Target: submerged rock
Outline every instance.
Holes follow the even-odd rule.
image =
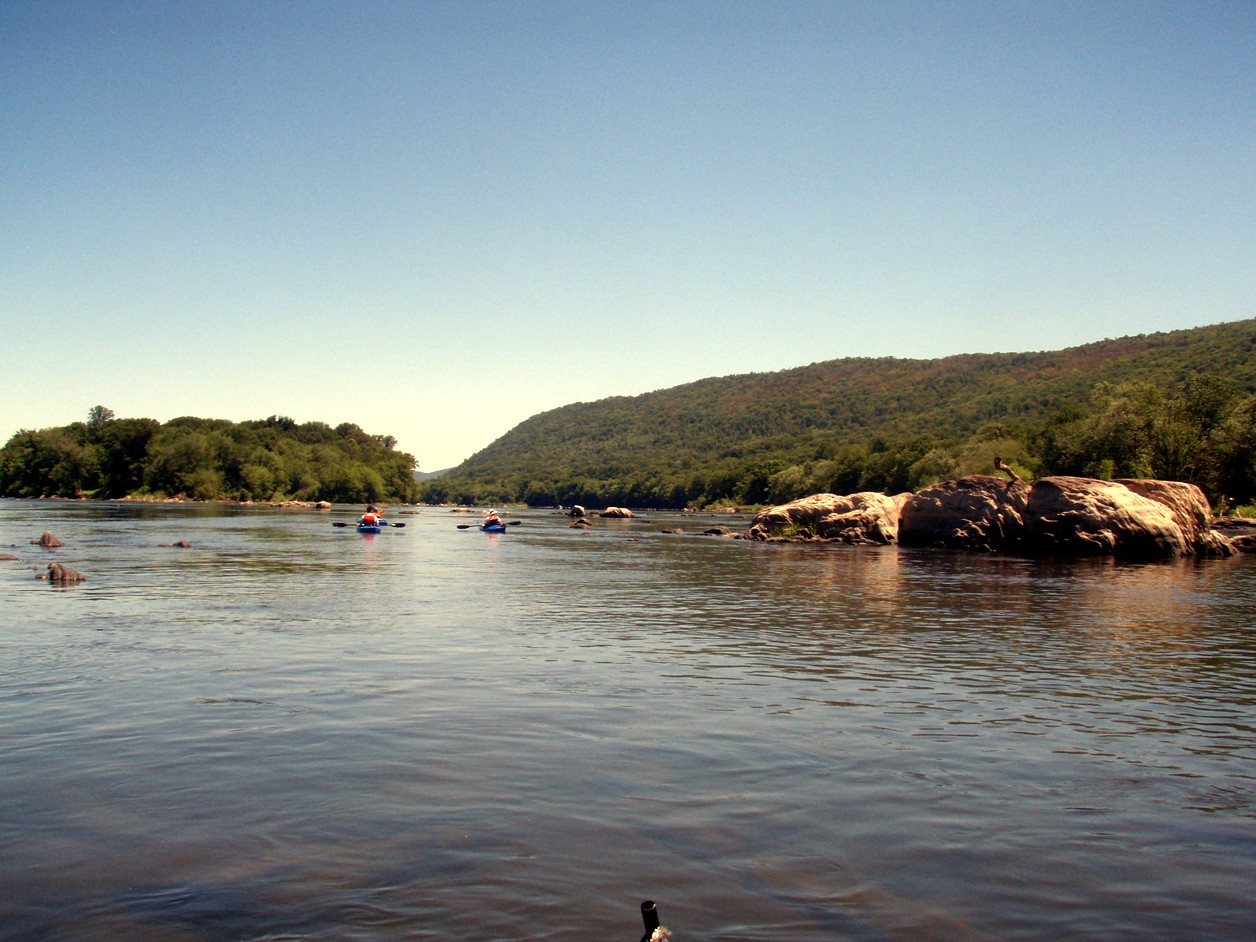
[[[1232,548],[1237,552],[1245,554],[1256,553],[1256,533],[1246,533],[1234,537],[1230,537],[1228,541]]]

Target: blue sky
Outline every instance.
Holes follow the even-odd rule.
[[[722,375],[777,370],[845,356],[939,357],[955,353],[1055,349],[1113,337],[1256,317],[1256,4],[1197,2],[548,3],[544,2],[0,2],[0,371],[0,436],[80,420],[98,403],[124,416],[248,419],[278,414],[392,434],[426,471],[454,465],[540,410]]]

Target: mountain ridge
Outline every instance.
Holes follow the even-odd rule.
[[[1256,318],[1202,327],[1108,339],[1053,351],[963,354],[925,360],[893,357],[836,359],[770,372],[711,377],[646,393],[568,404],[530,417],[449,472],[442,482],[446,492],[487,484],[497,500],[521,499],[530,484],[536,497],[551,484],[580,480],[629,482],[717,469],[720,465],[766,463],[779,471],[791,464],[833,456],[843,448],[865,446],[875,452],[879,442],[952,442],[978,435],[1027,440],[1040,433],[1060,413],[1089,408],[1096,387],[1138,383],[1170,390],[1201,374],[1221,376],[1239,395],[1256,395]]]

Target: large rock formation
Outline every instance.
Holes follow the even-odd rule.
[[[887,544],[895,542],[898,536],[900,510],[911,495],[903,494],[893,497],[873,492],[862,492],[847,496],[819,494],[763,510],[753,518],[746,538],[759,541],[801,539],[812,539],[853,544]]]
[[[974,475],[965,478],[934,484],[911,496],[904,505],[900,517],[898,538],[901,545],[979,550],[989,552],[1008,549],[1018,544],[1024,535],[1024,518],[1030,487],[1020,480],[1007,480],[989,475]]]
[[[935,484],[913,495],[856,494],[845,497],[822,493],[760,512],[744,538],[767,541],[823,540],[851,543],[900,543],[907,546],[1068,555],[1111,555],[1130,558],[1163,558],[1194,555],[1227,556],[1237,551],[1229,539],[1211,529],[1209,503],[1197,486],[1175,482],[1137,480],[1107,481],[1065,476],[1043,478],[1032,485],[985,474]]]

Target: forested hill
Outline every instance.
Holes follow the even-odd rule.
[[[797,491],[914,488],[954,473],[988,470],[993,453],[1001,453],[1027,473],[1154,473],[1154,440],[1110,442],[1143,454],[1098,454],[1099,416],[1125,412],[1151,417],[1188,408],[1184,384],[1192,383],[1192,400],[1218,403],[1219,412],[1198,422],[1212,436],[1242,420],[1232,414],[1256,393],[1256,319],[1195,329],[1122,338],[1053,352],[960,355],[934,360],[846,358],[778,372],[714,378],[640,395],[570,405],[534,416],[426,488],[429,499],[672,506],[723,502],[760,503],[795,496]],[[1155,438],[1155,429],[1143,429],[1143,439]]]

